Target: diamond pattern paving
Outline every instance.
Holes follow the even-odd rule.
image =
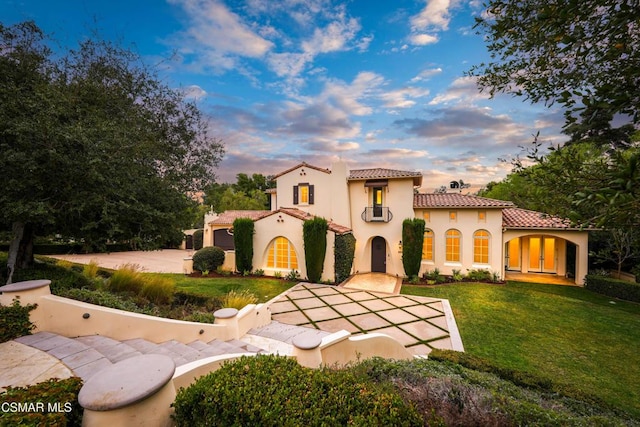
[[[293,325],[311,327],[328,332],[336,332],[343,329],[355,334],[376,332],[391,336],[407,347],[412,354],[419,355],[427,354],[434,348],[454,348],[443,304],[440,299],[403,295],[399,295],[325,285],[300,283],[271,304],[272,320]]]

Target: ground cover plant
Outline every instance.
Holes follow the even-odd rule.
[[[640,305],[600,295],[578,287],[509,282],[505,285],[475,283],[452,284],[430,287],[404,285],[401,293],[449,299],[467,353],[490,360],[499,367],[531,373],[584,391],[615,407],[628,411],[636,417],[640,416],[640,353],[637,346],[640,341]]]

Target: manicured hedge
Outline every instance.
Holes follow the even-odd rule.
[[[175,411],[174,418],[178,426],[338,426],[423,426],[423,422],[413,405],[405,402],[396,390],[376,385],[365,377],[356,375],[353,370],[313,369],[302,367],[294,359],[271,355],[243,357],[222,367],[218,370],[197,380],[194,384],[178,392],[174,405]]]
[[[350,276],[354,258],[356,240],[352,233],[340,235],[335,235],[334,254],[335,283],[339,284],[345,280]]]
[[[242,273],[247,272],[251,272],[253,268],[253,236],[255,232],[254,222],[249,218],[237,218],[233,223],[233,231],[236,262],[236,270]]]
[[[214,271],[224,263],[225,255],[224,250],[216,246],[202,248],[193,254],[193,269],[199,271]]]
[[[327,244],[326,237],[328,226],[326,219],[319,217],[315,217],[312,219],[304,221],[303,226],[303,236],[305,256],[305,263],[307,271],[307,278],[310,283],[320,283],[323,270]]]
[[[640,302],[640,284],[598,275],[586,275],[585,288],[594,292],[606,295],[612,297],[630,301]]]
[[[203,243],[204,231],[203,229],[199,229],[194,232],[192,236],[193,240],[193,249],[197,251],[203,248]]]
[[[410,278],[417,277],[420,269],[425,226],[425,220],[418,218],[414,218],[412,219],[404,219],[402,227],[402,258],[405,275]]]

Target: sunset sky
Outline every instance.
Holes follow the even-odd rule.
[[[96,33],[137,51],[150,65],[158,66],[164,81],[197,102],[210,121],[211,134],[223,140],[227,151],[218,171],[219,182],[235,181],[237,172],[274,174],[302,161],[326,168],[339,157],[352,168],[379,167],[421,171],[424,175],[423,190],[427,191],[460,179],[477,186],[504,177],[511,167],[498,159],[517,155],[539,130],[542,140],[557,143],[566,140],[560,132],[563,112],[504,94],[492,99],[477,90],[474,80],[463,75],[473,65],[490,59],[481,36],[474,33],[474,18],[484,13],[481,1],[429,0],[388,1],[270,0],[225,1],[217,0],[57,0],[0,0],[0,19],[4,26],[31,19],[65,47],[75,47],[78,40]]]

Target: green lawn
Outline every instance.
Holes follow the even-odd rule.
[[[237,291],[247,290],[256,296],[260,303],[266,302],[295,285],[297,282],[286,281],[279,279],[260,277],[244,278],[246,277],[229,277],[197,278],[186,276],[182,274],[161,274],[161,276],[173,278],[176,284],[176,290],[213,297],[222,297],[232,290]],[[147,273],[150,275],[157,275],[152,273]]]
[[[449,299],[451,304],[466,352],[491,360],[497,365],[544,375],[560,383],[570,384],[636,416],[640,416],[640,304],[626,302],[599,295],[578,287],[509,282],[505,285],[475,284],[456,284],[433,287],[403,286],[401,293]]]

